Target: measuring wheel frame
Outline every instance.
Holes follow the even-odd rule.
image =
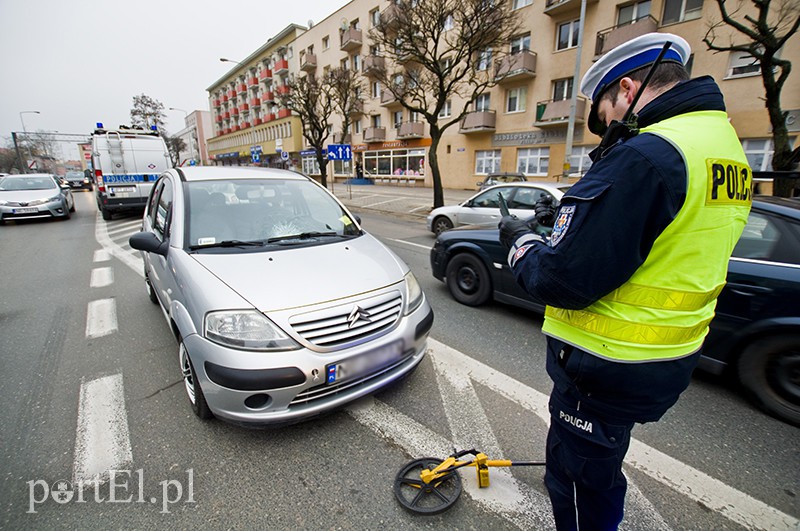
[[[407,463],[396,475],[394,483],[394,492],[397,499],[403,508],[413,513],[427,515],[436,515],[449,509],[459,498],[463,490],[461,478],[456,470],[452,470],[435,479],[429,483],[425,483],[421,478],[421,472],[426,469],[431,470],[443,463],[443,459],[433,458],[420,458]]]

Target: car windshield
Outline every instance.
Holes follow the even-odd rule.
[[[35,190],[45,190],[57,188],[55,180],[51,177],[47,176],[32,176],[28,177],[16,176],[9,176],[0,179],[0,191]]]
[[[188,226],[188,245],[190,249],[276,245],[290,245],[314,243],[361,235],[355,222],[326,191],[314,183],[307,181],[269,179],[259,180],[247,180],[202,181],[186,183],[188,199],[186,222]]]
[[[67,172],[65,177],[67,178],[65,179],[83,179],[85,175],[81,172]]]

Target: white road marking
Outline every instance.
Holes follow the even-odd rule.
[[[102,262],[109,261],[111,256],[107,250],[103,249],[99,249],[94,252],[93,259],[94,262]]]
[[[633,438],[625,462],[690,499],[720,513],[728,519],[749,529],[776,529],[797,530],[800,526],[799,520],[724,483]],[[549,425],[548,396],[522,384],[518,381],[433,339],[428,339],[429,353],[447,367],[459,367],[472,379],[536,414]]]
[[[113,269],[110,267],[94,268],[91,273],[90,284],[90,288],[97,288],[111,285],[114,281]]]
[[[411,242],[403,240],[389,238],[388,240],[390,241],[420,248],[430,251],[431,247],[431,246],[424,245]]]
[[[402,200],[408,198],[401,197],[399,198],[395,198],[375,203],[364,205],[362,206],[365,208],[371,208],[376,206],[394,202]]]
[[[102,219],[101,213],[98,211],[96,216],[95,237],[97,242],[112,255],[119,259],[141,276],[144,277],[143,261],[138,251],[127,251],[112,240],[109,236],[106,224]]]
[[[124,387],[121,373],[81,383],[73,474],[73,482],[83,481],[85,483],[94,480],[102,481],[108,479],[108,471],[129,468],[133,461],[124,398]]]
[[[95,338],[104,336],[110,334],[118,329],[116,313],[115,299],[111,298],[107,299],[102,299],[88,302],[87,317],[85,334],[87,338]]]

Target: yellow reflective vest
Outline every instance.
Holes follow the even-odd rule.
[[[699,111],[676,116],[642,129],[640,133],[658,135],[673,145],[684,158],[688,179],[686,200],[676,217],[656,240],[646,260],[625,284],[584,309],[568,310],[547,306],[543,333],[604,358],[621,362],[643,362],[679,358],[696,352],[701,346],[714,313],[717,297],[725,283],[728,260],[746,222],[752,201],[752,175],[738,137],[723,111]]]

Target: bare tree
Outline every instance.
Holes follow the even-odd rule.
[[[363,109],[363,101],[361,97],[363,90],[363,85],[360,73],[355,70],[340,68],[334,68],[329,73],[328,83],[333,107],[342,116],[342,132],[346,134],[350,133],[353,119],[353,115],[359,112]]]
[[[765,92],[764,100],[772,128],[774,151],[772,166],[775,171],[790,170],[800,154],[800,146],[792,152],[786,122],[787,112],[782,110],[780,99],[782,90],[791,72],[791,62],[780,57],[780,51],[788,40],[797,32],[800,25],[800,2],[796,0],[749,0],[750,6],[745,7],[745,1],[741,0],[733,11],[729,10],[727,0],[716,0],[722,20],[712,22],[703,40],[709,49],[718,52],[741,52],[753,57],[753,65],[759,65]],[[796,179],[775,179],[773,194],[788,197],[797,183]],[[721,35],[725,27],[733,29],[726,36]]]
[[[301,119],[304,137],[315,151],[316,157],[321,173],[321,184],[327,187],[327,155],[324,149],[324,145],[329,135],[329,118],[333,109],[333,102],[330,85],[326,77],[320,80],[310,74],[288,81],[288,92],[279,97],[280,104],[298,115]]]
[[[428,123],[431,142],[428,165],[433,181],[433,208],[444,205],[443,191],[437,153],[441,137],[445,130],[460,122],[472,110],[471,103],[480,95],[496,84],[497,80],[489,68],[479,68],[480,63],[486,64],[488,58],[497,59],[509,49],[510,40],[518,30],[518,17],[511,11],[511,2],[486,0],[399,0],[382,13],[380,21],[369,33],[373,46],[378,46],[381,54],[387,59],[382,67],[375,68],[375,76],[381,84],[405,109],[422,117]]]
[[[171,136],[164,134],[164,139],[167,146],[171,161],[174,167],[180,166],[180,153],[188,148],[187,147],[185,142],[182,138],[175,136]]]
[[[164,120],[165,116],[164,109],[164,105],[159,101],[144,94],[133,97],[133,106],[130,112],[131,122],[131,126],[149,130],[152,126],[156,126],[159,131],[163,129],[165,124]]]

